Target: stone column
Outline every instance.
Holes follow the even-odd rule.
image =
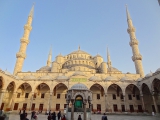
[[[146,110],[143,97],[143,94],[141,94],[142,105],[143,107],[143,112],[147,111]]]
[[[30,110],[31,112],[33,100],[34,92],[31,92],[31,96],[30,105]]]
[[[3,101],[3,97],[6,91],[7,90],[1,90],[0,93],[1,91],[0,98],[0,108],[1,106]]]
[[[18,93],[13,93],[8,105],[8,108],[9,106],[11,111],[12,111],[14,106],[14,101],[17,94]]]
[[[107,98],[107,93],[105,93],[105,112],[109,112],[109,105],[108,107],[109,104]]]
[[[154,105],[156,110],[156,114],[158,114],[158,110],[157,105],[156,103],[154,94],[153,93],[152,97]]]
[[[125,111],[128,112],[127,109],[126,96],[127,95],[123,95],[125,108]]]
[[[71,101],[72,105],[71,112],[71,120],[74,120],[74,102],[76,101],[72,100]]]
[[[87,120],[86,109],[86,99],[83,104],[84,104],[84,118],[82,119]]]
[[[49,101],[49,107],[48,107],[50,111],[51,109],[52,103],[52,99],[53,93],[51,91]]]

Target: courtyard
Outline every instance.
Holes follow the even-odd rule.
[[[137,115],[139,116],[133,115],[107,115],[108,119],[109,120],[160,120],[160,116],[143,116]],[[9,116],[9,120],[19,120],[19,115],[17,114],[12,114]],[[101,120],[102,115],[92,115],[91,120]],[[47,120],[47,115],[38,115],[38,120]],[[30,113],[27,118],[31,119],[30,118]]]

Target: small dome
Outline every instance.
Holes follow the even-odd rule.
[[[88,90],[88,88],[83,84],[79,83],[74,85],[71,87],[71,90]]]
[[[13,75],[11,73],[6,70],[3,72],[7,75]]]
[[[159,67],[156,71],[156,72],[160,72],[160,68]]]
[[[82,76],[86,76],[83,72],[79,71],[77,71],[71,76],[78,76],[78,75]]]
[[[64,76],[59,76],[55,79],[60,80],[68,80],[69,78],[68,77],[63,75]]]
[[[139,83],[142,79],[143,78],[138,78],[137,80]]]
[[[124,81],[133,81],[133,78],[131,78],[127,76],[124,77],[119,80],[123,82]]]
[[[153,73],[149,72],[151,73],[146,74],[145,78],[146,77],[151,77]]]
[[[102,59],[102,56],[98,54],[94,57],[101,57]]]
[[[105,82],[106,81],[116,80],[117,82],[118,78],[111,76],[107,76],[109,77],[105,78]]]
[[[52,80],[53,78],[51,76],[48,75],[40,77],[41,80]]]
[[[97,76],[93,76],[88,79],[91,81],[101,81],[102,79]]]
[[[23,80],[31,80],[36,79],[36,77],[32,75],[27,75],[29,76],[24,76]]]
[[[61,53],[56,57],[63,57]]]
[[[41,71],[51,71],[51,67],[47,66],[43,66],[45,67],[42,67],[38,70]]]

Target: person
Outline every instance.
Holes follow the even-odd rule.
[[[38,120],[38,118],[36,114],[36,112],[35,112],[31,120]]]
[[[102,117],[102,120],[108,120],[108,119],[105,113],[104,113]]]
[[[58,116],[58,120],[60,120],[61,116],[61,111],[59,111],[57,115]]]
[[[33,116],[35,115],[35,111],[32,111],[31,114],[31,120],[32,120]]]
[[[25,111],[24,109],[22,114],[20,114],[20,120],[24,120],[25,118]]]
[[[49,115],[51,115],[51,110],[49,110]]]
[[[52,114],[52,120],[56,120],[56,113],[54,111]]]
[[[82,120],[81,115],[79,115],[78,118],[78,120]]]
[[[27,117],[27,115],[29,114],[25,113],[25,118],[22,120],[29,120]]]
[[[19,115],[21,114],[21,110],[20,108]]]
[[[61,120],[66,120],[65,116],[64,114]]]
[[[52,118],[51,114],[48,115],[48,120],[51,120]]]

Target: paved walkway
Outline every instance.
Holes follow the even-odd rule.
[[[160,120],[160,116],[138,116],[124,115],[106,115],[108,116],[108,120]],[[9,120],[20,120],[19,117],[19,115],[13,114],[11,114],[9,118]],[[103,115],[92,115],[92,120],[101,120],[101,116]],[[38,120],[47,120],[47,116],[45,115],[38,115]],[[30,118],[30,115],[28,115],[28,118]]]

